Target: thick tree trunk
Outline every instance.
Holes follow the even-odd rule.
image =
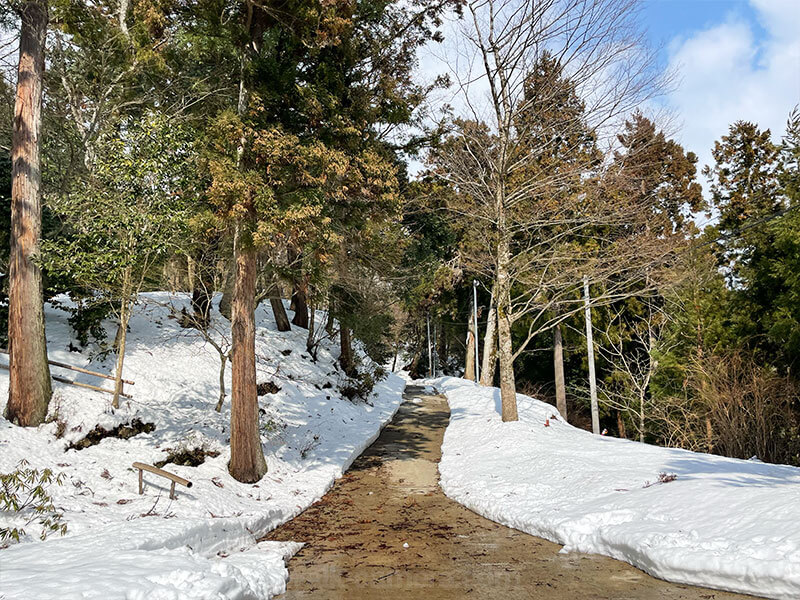
[[[296,282],[293,289],[292,300],[294,307],[294,316],[291,323],[299,327],[308,329],[309,325],[309,313],[307,287],[307,282],[303,281]]]
[[[568,418],[566,399],[563,351],[563,344],[560,324],[555,326],[554,331],[554,367],[556,396],[557,408],[563,419],[567,422]]]
[[[475,379],[475,357],[474,353],[475,347],[475,339],[472,326],[470,325],[467,335],[466,352],[464,379],[474,381]]]
[[[241,482],[252,483],[259,481],[267,471],[267,467],[260,439],[255,356],[255,294],[257,261],[255,250],[237,243],[235,254],[236,277],[232,302],[232,389],[231,412],[231,457],[228,469],[232,477]]]
[[[498,349],[502,414],[502,420],[506,422],[518,420],[513,362],[513,350],[511,334],[510,295],[510,277],[509,273],[510,251],[508,240],[501,240],[498,244],[497,279],[497,291]]]
[[[351,330],[346,327],[340,327],[340,356],[339,363],[346,375],[351,376],[355,376],[355,366],[352,347]]]
[[[5,414],[8,420],[22,426],[38,426],[46,417],[52,392],[47,355],[43,309],[41,273],[34,260],[38,256],[41,231],[40,164],[40,144],[42,89],[45,64],[44,55],[48,14],[46,1],[30,1],[24,3],[21,12],[17,93],[13,124],[12,153],[11,243],[9,261],[9,308],[8,325],[10,373],[9,378],[9,396]]]
[[[211,301],[211,294],[209,290],[203,282],[196,281],[192,291],[192,305],[193,315],[192,320],[196,327],[206,329],[210,321]]]
[[[497,311],[495,298],[496,294],[496,286],[493,286],[489,309],[487,317],[487,323],[483,346],[483,353],[480,378],[480,384],[486,386],[492,386],[494,382],[495,373],[497,361],[497,354],[496,350],[497,346],[496,339]]]
[[[282,332],[291,330],[290,322],[281,298],[271,296],[269,300],[278,330]]]

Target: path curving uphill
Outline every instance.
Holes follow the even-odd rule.
[[[440,447],[450,414],[444,396],[425,394],[423,388],[407,386],[404,402],[394,419],[327,494],[298,517],[271,532],[266,539],[305,542],[305,546],[290,560],[286,600],[316,598],[328,600],[471,599],[511,600],[541,598],[552,600],[636,599],[647,600],[729,600],[745,596],[659,581],[624,563],[598,555],[559,554],[560,546],[486,520],[446,497],[439,488],[437,465],[441,455]]]

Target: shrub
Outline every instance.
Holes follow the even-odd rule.
[[[44,540],[51,533],[65,534],[68,526],[62,522],[63,515],[56,509],[48,489],[52,484],[61,485],[64,477],[63,473],[55,475],[51,469],[46,468],[41,471],[30,467],[23,458],[12,473],[0,474],[0,511],[10,514],[21,526],[0,526],[0,544],[7,545],[12,541],[18,542],[26,533],[25,528],[34,523],[41,525],[40,539]]]

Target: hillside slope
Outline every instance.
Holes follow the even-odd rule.
[[[335,363],[339,353],[334,343],[323,341],[315,363],[305,352],[305,330],[278,333],[268,307],[256,309],[258,382],[274,382],[281,391],[260,397],[262,442],[270,471],[255,485],[239,484],[228,475],[229,398],[220,413],[213,411],[218,395],[219,360],[215,351],[195,330],[180,328],[174,314],[189,303],[185,297],[153,292],[142,296],[131,321],[124,377],[136,382],[125,390],[134,396],[113,411],[109,395],[55,382],[50,414],[52,421],[35,429],[19,429],[0,417],[0,473],[12,472],[23,458],[37,469],[49,468],[64,475],[63,485],[48,488],[69,529],[65,538],[53,533],[44,543],[36,539],[41,528],[27,526],[25,540],[0,551],[0,598],[83,598],[212,599],[265,598],[283,590],[286,575],[284,559],[298,549],[294,544],[255,544],[256,538],[295,515],[320,498],[360,452],[372,442],[400,405],[404,381],[393,374],[378,384],[369,402],[344,400],[337,389],[343,378]],[[71,332],[66,312],[48,304],[46,311],[49,358],[107,373],[113,372],[113,356],[91,361],[91,350],[70,353]],[[138,496],[138,473],[130,465],[135,461],[150,463],[167,459],[171,451],[199,449],[218,454],[196,467],[167,464],[165,468],[194,482],[190,489],[178,487],[178,500],[170,501],[167,480],[145,473],[145,495]],[[111,437],[85,449],[66,449],[98,426],[108,429],[137,420],[155,425],[154,430],[125,440]],[[53,367],[53,373],[96,385],[98,379]],[[7,401],[8,371],[0,371],[0,411]],[[0,513],[0,527],[18,522],[11,515]]]

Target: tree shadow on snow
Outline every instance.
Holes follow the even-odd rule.
[[[686,452],[684,456],[678,456],[665,464],[665,468],[668,472],[677,474],[680,480],[700,480],[715,481],[726,486],[741,487],[768,487],[772,488],[778,485],[800,485],[800,469],[785,465],[776,465],[710,455],[702,455]]]

